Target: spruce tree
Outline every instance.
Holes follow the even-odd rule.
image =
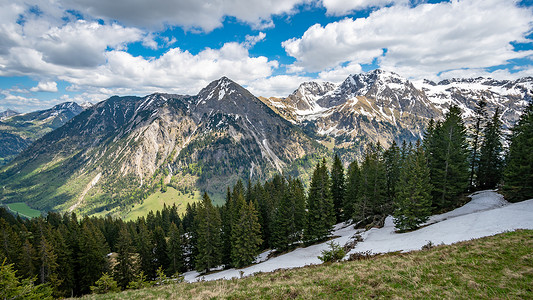
[[[238,194],[236,202],[240,202],[238,225],[233,227],[232,234],[232,265],[239,269],[252,263],[257,255],[259,254],[260,246],[262,242],[260,228],[257,218],[257,214],[253,202],[245,203],[243,196]]]
[[[182,236],[182,233],[173,221],[170,226],[169,232],[168,249],[169,268],[168,270],[171,275],[175,274],[183,270],[184,263],[183,260]]]
[[[418,141],[414,152],[408,155],[402,166],[395,202],[394,221],[397,228],[401,231],[411,230],[415,229],[421,224],[427,220],[431,213],[431,191],[432,187],[430,183],[429,170],[423,149]]]
[[[79,281],[81,294],[90,292],[90,286],[96,282],[100,278],[102,274],[108,271],[108,266],[106,257],[109,252],[109,250],[102,232],[94,225],[90,219],[86,218],[82,223],[79,241],[78,265]]]
[[[305,224],[305,196],[302,183],[297,179],[289,179],[289,186],[285,193],[284,197],[280,201],[275,209],[274,216],[272,223],[272,246],[279,251],[285,251],[293,244],[301,240],[303,231]]]
[[[218,210],[212,205],[211,200],[208,195],[204,193],[201,205],[199,205],[196,217],[197,219],[197,249],[198,253],[196,257],[196,269],[199,271],[204,271],[208,272],[211,268],[215,267],[221,263],[221,249],[222,245],[221,234],[221,220]]]
[[[359,196],[360,184],[360,172],[359,167],[357,161],[353,161],[349,166],[347,171],[346,190],[344,197],[343,208],[343,219],[348,220],[352,218],[354,214],[354,206]]]
[[[400,149],[397,145],[395,141],[393,141],[390,147],[384,152],[383,157],[385,168],[387,201],[391,202],[394,200],[399,176],[401,167],[400,165],[401,161],[401,154]]]
[[[480,147],[482,139],[482,129],[484,126],[487,118],[485,109],[487,104],[485,100],[482,97],[477,103],[474,111],[475,117],[475,121],[470,132],[471,140],[470,170],[469,189],[471,190],[475,187],[474,176],[478,174],[479,160],[479,155]]]
[[[306,228],[304,232],[304,239],[307,244],[311,244],[326,238],[331,232],[335,223],[335,216],[333,202],[330,189],[329,177],[325,159],[323,159],[322,163],[318,163],[313,174],[307,201],[308,209],[308,218]]]
[[[433,191],[433,203],[436,209],[445,209],[454,207],[457,203],[458,195],[465,191],[469,185],[468,155],[468,147],[466,139],[466,130],[461,117],[460,109],[456,106],[451,106],[449,110],[446,114],[444,122],[436,125],[430,144],[431,151],[429,160],[432,184],[434,188]]]
[[[135,272],[136,272],[134,262],[134,249],[132,239],[130,234],[125,224],[121,224],[119,231],[118,239],[116,244],[117,258],[116,260],[117,262],[114,268],[114,277],[117,281],[119,286],[124,289],[125,289],[129,282],[133,280]]]
[[[533,198],[533,110],[533,101],[530,97],[529,103],[516,124],[512,129],[512,133],[509,139],[509,150],[506,159],[507,164],[504,173],[504,191],[507,199],[512,202],[516,202]]]
[[[392,204],[387,200],[386,172],[383,160],[383,152],[380,144],[374,145],[370,144],[367,148],[364,161],[361,166],[360,179],[360,188],[357,199],[354,206],[354,221],[359,222],[363,222],[362,225],[370,223],[381,223],[386,215],[391,213]]]
[[[333,163],[331,171],[331,193],[333,201],[336,219],[336,223],[344,221],[343,216],[343,200],[345,193],[345,185],[344,168],[340,159],[337,154],[335,154]]]
[[[497,108],[491,120],[489,121],[484,130],[483,140],[481,145],[479,158],[478,172],[477,176],[478,186],[481,189],[491,189],[496,187],[500,182],[502,178],[503,166],[502,152],[503,148],[501,138],[502,138],[501,129],[501,124],[499,112],[499,108]]]
[[[140,269],[150,278],[155,278],[155,270],[153,249],[154,247],[153,245],[152,234],[147,227],[144,221],[144,218],[141,218],[138,222],[138,231],[135,243],[136,243],[136,250],[139,255]]]

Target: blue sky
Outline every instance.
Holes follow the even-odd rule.
[[[316,80],[340,83],[349,75],[381,68],[414,80],[425,78],[438,81],[445,78],[483,76],[506,80],[533,75],[533,1],[495,0],[464,0],[442,1],[404,0],[176,0],[0,0],[0,111],[10,108],[23,112],[46,108],[65,101],[90,102],[95,103],[114,95],[144,95],[155,92],[195,94],[210,82],[224,76],[231,78],[259,96],[287,96],[304,81]]]

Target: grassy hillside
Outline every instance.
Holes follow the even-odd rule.
[[[186,283],[140,290],[131,290],[115,294],[85,296],[85,299],[175,299],[179,298],[210,299],[217,298],[240,299],[260,298],[273,299],[285,299],[289,298],[310,299],[385,298],[424,299],[428,298],[465,299],[533,298],[533,230],[520,230],[490,237],[459,243],[449,246],[438,246],[428,250],[383,255],[368,259],[308,267],[258,275],[241,279],[186,284]]]
[[[6,204],[6,205],[13,213],[18,214],[19,214],[24,217],[28,218],[39,217],[41,214],[41,212],[37,210],[30,208],[27,204],[22,202],[17,202],[19,203],[14,203]]]

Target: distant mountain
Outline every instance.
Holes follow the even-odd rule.
[[[285,120],[245,89],[225,77],[213,82],[194,96],[154,94],[143,97],[113,97],[84,111],[61,127],[38,140],[0,172],[1,197],[7,202],[24,200],[37,209],[74,210],[89,213],[124,206],[142,200],[143,196],[159,188],[162,181],[181,189],[185,188],[205,190],[222,198],[227,187],[240,179],[263,180],[280,171],[295,172],[311,169],[307,159],[320,152],[325,153],[326,149],[308,136],[298,127]]]
[[[7,111],[0,112],[0,120],[16,115],[20,114],[19,113],[13,110],[9,109],[5,110]]]
[[[487,99],[489,116],[499,106],[503,112],[502,120],[507,128],[514,124],[530,96],[526,93],[532,87],[533,77],[512,81],[497,81],[485,78],[448,80],[437,83],[429,81],[412,82],[394,73],[378,70],[366,73],[351,75],[339,85],[326,82],[305,82],[286,98],[258,98],[239,85],[225,77],[211,83],[194,96],[157,93],[143,97],[112,97],[88,108],[36,141],[0,171],[0,199],[4,202],[26,202],[34,208],[44,210],[75,211],[88,214],[104,211],[115,212],[125,210],[160,188],[163,182],[183,191],[200,190],[209,192],[215,198],[223,199],[227,187],[239,180],[265,180],[278,171],[286,175],[307,177],[318,159],[338,153],[346,163],[360,157],[367,142],[380,142],[385,148],[394,140],[398,142],[420,140],[429,119],[442,119],[450,104],[460,105],[466,117],[471,117],[476,101],[482,98]],[[15,116],[0,122],[5,122],[22,116]]]
[[[394,73],[378,69],[367,73],[351,75],[338,86],[328,83],[305,82],[287,98],[260,98],[268,105],[277,111],[281,116],[303,128],[307,133],[344,156],[345,162],[358,157],[368,142],[379,142],[387,148],[391,141],[414,141],[421,138],[425,127],[430,119],[442,119],[448,107],[452,104],[460,106],[468,122],[473,115],[473,110],[478,100],[484,98],[488,103],[487,112],[491,115],[498,106],[503,113],[502,119],[505,128],[511,127],[518,118],[526,104],[527,92],[533,86],[533,78],[525,78],[513,81],[498,81],[484,78],[447,80],[436,83],[430,81],[412,82]]]
[[[74,102],[67,102],[56,105],[50,109],[21,114],[9,110],[3,113],[4,117],[0,119],[0,166],[8,162],[23,150],[27,148],[30,144],[44,135],[60,127],[73,117],[83,111],[83,108]]]

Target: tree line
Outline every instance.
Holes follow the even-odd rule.
[[[99,290],[99,285],[111,286],[120,289],[146,287],[153,281],[160,285],[168,279],[178,281],[182,273],[191,270],[207,273],[216,268],[244,267],[253,263],[259,253],[272,248],[278,254],[297,247],[327,240],[337,222],[350,222],[361,228],[383,225],[386,216],[393,215],[396,227],[401,231],[413,230],[425,222],[431,214],[450,210],[462,204],[462,194],[468,191],[501,187],[508,200],[517,201],[533,198],[533,106],[531,101],[508,138],[509,149],[503,157],[502,133],[499,110],[489,118],[484,111],[485,104],[480,102],[473,128],[465,127],[459,107],[452,106],[441,121],[431,121],[422,139],[414,144],[403,142],[400,146],[394,142],[385,150],[379,143],[367,145],[363,160],[351,162],[346,169],[336,154],[329,167],[324,158],[316,164],[307,193],[299,178],[288,178],[278,175],[263,183],[238,181],[232,188],[227,189],[225,205],[215,207],[206,192],[201,202],[187,205],[185,214],[179,216],[177,206],[166,206],[161,210],[129,222],[109,217],[79,217],[73,213],[60,214],[53,212],[39,218],[25,219],[12,216],[6,209],[0,208],[0,240],[1,284],[5,293],[22,289],[35,291],[42,298],[51,295],[57,297],[78,296]]]

